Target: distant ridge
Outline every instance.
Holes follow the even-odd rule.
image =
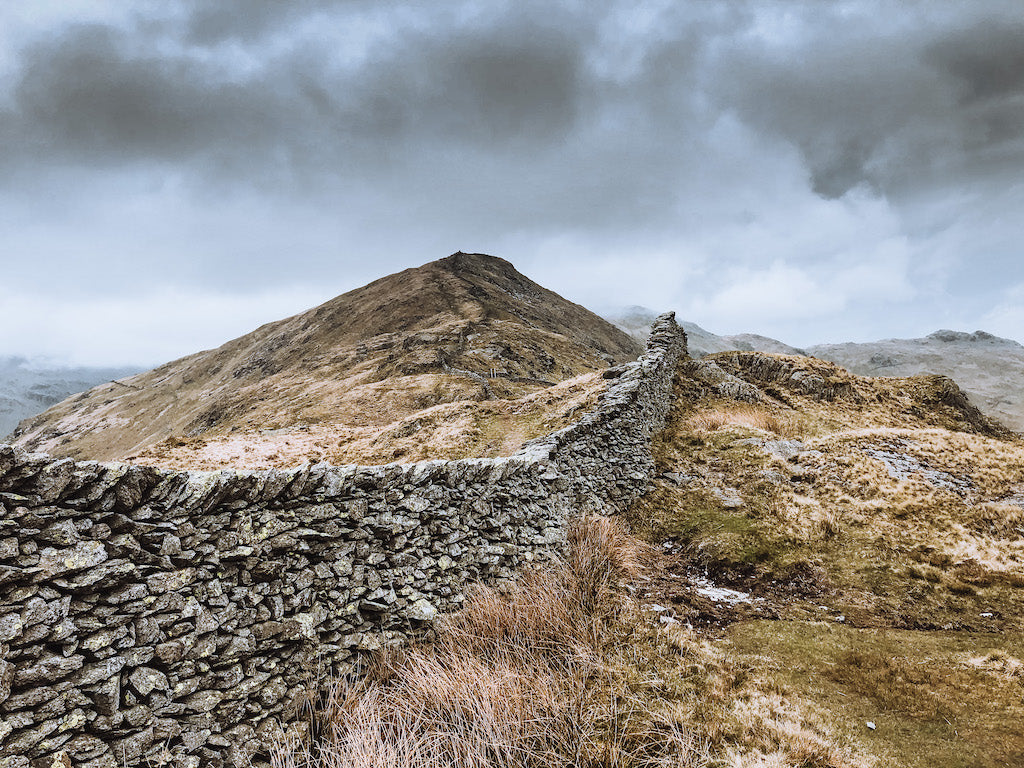
[[[139,367],[103,367],[71,366],[34,363],[22,356],[0,356],[0,441],[24,419],[32,416],[74,394],[112,380],[135,374],[139,371]]]
[[[754,351],[778,354],[805,355],[805,351],[768,337],[747,333],[735,335],[717,335],[690,321],[680,321],[679,325],[687,332],[689,355],[694,358],[701,358],[707,355],[727,351]],[[631,306],[623,309],[606,313],[606,319],[639,340],[645,339],[651,324],[658,313],[643,306]]]
[[[214,350],[195,353],[124,381],[130,386],[103,385],[60,404],[18,426],[16,442],[26,448],[79,458],[110,460],[132,456],[162,441],[328,424],[350,427],[387,424],[429,404],[469,398],[515,396],[637,357],[643,345],[598,316],[528,279],[504,259],[484,254],[460,253],[379,279],[298,315],[265,325]]]
[[[926,374],[936,374],[951,377],[983,413],[1017,432],[1024,432],[1024,345],[983,331],[966,332],[943,329],[917,339],[889,339],[872,342],[825,344],[800,349],[771,338],[754,334],[717,335],[692,322],[680,321],[680,325],[687,331],[690,356],[697,358],[724,351],[752,351],[776,354],[813,356],[841,365],[853,373],[864,376],[908,377]],[[645,307],[634,306],[606,313],[608,320],[638,339],[642,339],[655,313]]]
[[[808,348],[810,354],[839,364],[860,375],[900,377],[928,373],[945,375],[955,380],[980,410],[1018,432],[1024,432],[1024,345],[980,330],[971,333],[942,329],[922,338],[910,339],[890,339],[873,342],[818,345]]]

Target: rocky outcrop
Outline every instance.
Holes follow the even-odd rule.
[[[922,399],[925,407],[936,409],[944,406],[955,413],[975,431],[979,433],[1006,437],[1013,433],[1002,424],[988,416],[972,403],[966,394],[952,378],[941,375],[919,377],[926,383],[926,393]]]
[[[770,386],[778,387],[824,401],[844,400],[856,403],[863,402],[863,397],[846,373],[828,364],[818,364],[806,358],[789,359],[785,356],[754,352],[729,352],[714,355],[702,362],[715,364],[729,374],[748,383],[754,382],[761,387]]]
[[[1020,385],[1024,370],[1024,347],[1020,343],[981,331],[970,333],[947,330],[940,330],[923,338],[911,339],[890,339],[872,342],[818,345],[809,349],[810,354],[836,363],[861,376],[907,377],[928,374],[942,375],[952,378],[974,404],[990,419],[996,419],[1017,432],[1024,432],[1024,392]]]
[[[712,360],[688,360],[685,365],[686,374],[710,387],[720,396],[751,403],[758,402],[764,399],[764,395],[759,388],[727,372]]]
[[[362,653],[423,631],[437,612],[457,608],[469,582],[504,580],[525,564],[552,556],[564,536],[566,521],[582,513],[620,511],[647,489],[653,470],[649,442],[670,408],[672,375],[687,341],[670,314],[657,319],[645,355],[606,373],[611,381],[596,410],[564,429],[532,442],[511,457],[365,467],[314,465],[292,470],[177,472],[137,466],[54,459],[0,446],[0,767],[48,766],[65,752],[76,768],[111,768],[124,765],[243,765],[277,725],[292,718],[320,679],[350,672]]]

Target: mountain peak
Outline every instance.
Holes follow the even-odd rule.
[[[475,252],[464,252],[460,250],[436,262],[448,266],[454,270],[481,268],[481,266],[498,267],[515,272],[515,267],[508,261],[499,257],[488,254]]]
[[[955,342],[1001,342],[1010,340],[1002,339],[985,331],[980,330],[970,333],[945,329],[941,329],[928,335],[926,338],[946,343]]]
[[[19,427],[17,442],[30,449],[101,460],[124,458],[166,440],[326,424],[337,430],[382,427],[430,404],[480,398],[514,398],[639,356],[642,345],[598,316],[530,280],[506,260],[486,254],[459,252],[439,260],[384,277],[299,314],[261,327],[214,350],[199,352],[132,378],[126,385],[101,387],[55,407]]]

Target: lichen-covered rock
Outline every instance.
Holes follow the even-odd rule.
[[[11,640],[20,636],[24,627],[24,622],[19,614],[12,613],[0,616],[0,642]]]
[[[67,657],[52,655],[47,655],[34,663],[17,669],[12,685],[20,687],[27,687],[56,682],[66,677],[71,673],[82,668],[85,658],[81,655],[72,655]]]
[[[420,598],[412,603],[408,608],[406,612],[407,616],[413,621],[424,622],[432,621],[438,614],[437,610],[429,601],[424,598]]]
[[[2,705],[9,697],[15,674],[15,665],[5,660],[0,659],[0,705]]]
[[[156,670],[145,667],[139,667],[132,672],[128,678],[134,690],[143,696],[147,695],[152,691],[156,689],[167,690],[169,686],[167,678],[164,674]]]
[[[39,567],[46,578],[92,567],[106,561],[108,557],[106,550],[102,542],[94,541],[82,542],[71,548],[64,549],[46,548],[41,550],[39,554]]]

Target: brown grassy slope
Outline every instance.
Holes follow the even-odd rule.
[[[257,439],[261,430],[316,425],[339,427],[384,427],[430,405],[471,399],[514,398],[563,380],[636,357],[642,351],[635,341],[589,311],[530,281],[502,259],[480,254],[458,254],[372,282],[306,312],[265,326],[213,350],[198,353],[117,383],[103,385],[64,402],[19,426],[16,443],[29,449],[82,458],[109,460],[133,455],[170,438],[182,440],[247,431]],[[467,372],[500,377],[485,386]]]
[[[225,434],[209,433],[184,440],[173,438],[156,444],[128,458],[131,462],[182,469],[212,470],[225,467],[248,469],[294,466],[306,462],[380,464],[396,461],[408,462],[429,459],[454,459],[511,455],[527,441],[566,426],[594,407],[605,383],[598,373],[589,373],[513,399],[465,400],[441,403],[418,410],[382,426],[347,426],[329,422],[268,430],[243,429]],[[400,380],[416,392],[412,405],[455,397],[459,389],[437,391],[449,381],[460,382],[450,377],[425,374]]]
[[[1020,674],[1024,631],[1024,442],[979,414],[947,378],[931,376],[896,379],[860,378],[824,361],[772,355],[714,355],[721,368],[758,387],[765,396],[753,404],[720,396],[684,361],[676,381],[677,403],[656,452],[661,478],[633,511],[634,524],[666,554],[648,597],[669,608],[668,615],[721,635],[723,652],[737,664],[747,661],[766,685],[775,686],[786,699],[809,698],[831,730],[885,766],[995,766],[1024,764],[1024,735],[1016,724],[1024,717],[1024,675]],[[694,578],[705,575],[713,582],[749,593],[749,599],[730,605],[700,592]]]

